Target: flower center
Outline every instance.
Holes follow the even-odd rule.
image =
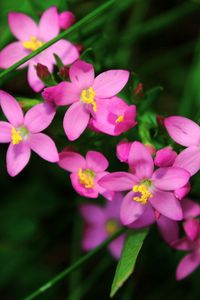
[[[82,168],[80,168],[78,172],[78,175],[80,184],[83,184],[85,188],[94,188],[94,184],[95,172],[93,170],[89,169],[82,170]]]
[[[133,197],[133,200],[137,202],[140,202],[142,204],[146,204],[148,202],[149,198],[152,198],[153,196],[151,192],[150,193],[149,188],[151,185],[151,181],[149,180],[144,180],[141,184],[133,186],[133,192],[138,193],[139,193],[139,196],[137,196]]]
[[[115,121],[115,123],[120,123],[124,121],[124,116],[123,115],[119,115]]]
[[[31,36],[29,41],[25,41],[23,42],[23,46],[24,48],[29,50],[34,51],[41,47],[44,43],[41,41],[37,39],[35,38],[37,37]]]
[[[93,108],[93,109],[96,113],[97,109],[97,107],[95,99],[94,99],[96,94],[93,88],[91,87],[87,88],[89,89],[84,89],[81,94],[81,99],[84,103],[89,104],[91,104]]]
[[[24,137],[28,135],[28,131],[27,128],[23,127],[17,128],[12,127],[11,132],[11,136],[12,144],[15,145],[19,144],[23,139]]]
[[[105,225],[106,229],[106,232],[110,235],[114,234],[119,228],[119,226],[118,222],[114,219],[111,219],[106,222],[106,227]]]

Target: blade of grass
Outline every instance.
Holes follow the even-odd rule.
[[[110,0],[100,6],[84,17],[72,26],[66,30],[61,33],[57,36],[46,43],[38,49],[34,51],[25,57],[8,68],[4,71],[0,73],[0,78],[2,78],[20,66],[46,49],[61,39],[74,32],[97,16],[107,9],[117,1],[115,0]]]
[[[108,245],[119,236],[126,231],[126,228],[122,228],[113,235],[106,240],[100,245],[93,250],[89,252],[78,260],[72,265],[56,276],[38,289],[27,297],[26,297],[22,300],[30,300],[34,299],[45,292],[46,291],[57,283],[59,282],[72,272],[76,270],[85,263],[92,257],[96,254],[98,253]]]

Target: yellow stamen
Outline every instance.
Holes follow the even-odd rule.
[[[118,123],[119,123],[123,122],[124,118],[124,116],[123,115],[119,115],[115,122]]]
[[[134,201],[139,202],[142,204],[146,204],[148,202],[149,198],[152,198],[153,196],[149,190],[148,189],[147,185],[143,184],[139,184],[141,185],[137,185],[133,186],[133,192],[138,193],[142,194],[141,195],[140,197],[133,197],[133,199]]]
[[[89,88],[82,91],[81,95],[81,99],[84,103],[89,104],[91,104],[93,108],[93,109],[96,113],[97,110],[97,107],[95,99],[94,99],[96,94],[93,88],[91,87],[89,87]]]
[[[83,184],[85,188],[94,188],[94,181],[95,175],[94,171],[90,170],[92,169],[87,169],[83,170],[80,168],[78,172],[78,176],[79,178],[80,184]]]
[[[36,39],[36,37],[32,36],[31,36],[29,41],[24,41],[23,43],[23,47],[29,50],[34,51],[41,47],[44,43],[41,41]]]
[[[20,135],[20,131],[17,130],[13,127],[11,130],[11,138],[13,145],[19,144],[22,140],[23,138],[21,134]]]
[[[111,219],[107,221],[106,226],[106,232],[110,235],[114,234],[117,230],[118,230],[119,226],[117,221],[113,219]]]

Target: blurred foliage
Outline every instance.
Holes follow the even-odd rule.
[[[133,72],[129,85],[120,95],[130,103],[134,103],[138,106],[139,135],[136,127],[120,137],[112,137],[93,133],[88,130],[74,145],[84,155],[88,149],[98,150],[102,148],[110,163],[110,170],[125,169],[125,165],[119,163],[114,155],[117,142],[124,138],[131,140],[142,138],[143,142],[151,142],[158,148],[172,142],[164,133],[162,126],[157,124],[157,115],[181,114],[192,117],[195,121],[200,122],[199,106],[200,102],[200,52],[199,23],[200,5],[199,1],[179,0],[160,1],[156,0],[117,0],[116,5],[69,37],[71,41],[84,47],[82,58],[94,63],[97,73],[110,68],[127,68]],[[8,176],[5,169],[5,158],[7,145],[2,145],[1,149],[0,170],[1,201],[0,216],[0,299],[5,300],[21,299],[69,265],[81,255],[80,245],[82,226],[76,205],[89,200],[78,197],[71,187],[68,174],[56,166],[43,161],[38,156],[32,155],[31,162],[21,175],[13,179]],[[172,300],[199,300],[199,270],[182,282],[175,282],[175,268],[182,255],[167,247],[160,238],[156,229],[152,228],[138,259],[135,273],[113,299],[120,300],[140,299],[145,300],[161,300],[163,296]],[[48,291],[40,299],[78,300],[91,299],[109,299],[109,292],[117,263],[105,252],[90,260],[87,265],[72,274],[65,280]],[[52,5],[56,5],[60,12],[67,9],[73,11],[78,20],[100,5],[102,1],[82,0],[26,0],[22,1],[4,0],[0,2],[0,49],[13,39],[7,25],[7,15],[9,11],[19,11],[29,14],[37,21],[43,10]],[[29,98],[41,101],[41,95],[35,95],[26,83],[26,70],[12,72],[0,82],[1,88],[20,98],[20,102]],[[71,144],[66,138],[62,129],[62,121],[64,110],[60,110],[53,125],[48,130],[60,149]],[[191,196],[199,202],[200,196],[198,183],[200,175],[196,175],[192,180],[193,186]],[[138,83],[143,83],[144,90],[141,97],[136,97],[133,92]]]

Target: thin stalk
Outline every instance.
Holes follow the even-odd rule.
[[[112,5],[117,1],[115,0],[110,0],[108,1],[84,17],[72,26],[66,30],[61,33],[57,36],[49,41],[39,48],[20,60],[8,68],[4,71],[0,73],[0,78],[2,78],[20,66],[46,49],[61,39],[74,32],[82,26],[86,24],[86,23],[90,21],[94,18]]]
[[[59,282],[63,279],[68,275],[77,269],[98,253],[102,250],[123,233],[126,231],[126,228],[122,228],[106,240],[100,245],[93,250],[89,252],[78,260],[72,265],[56,276],[38,289],[27,297],[22,300],[30,300],[34,299]]]

